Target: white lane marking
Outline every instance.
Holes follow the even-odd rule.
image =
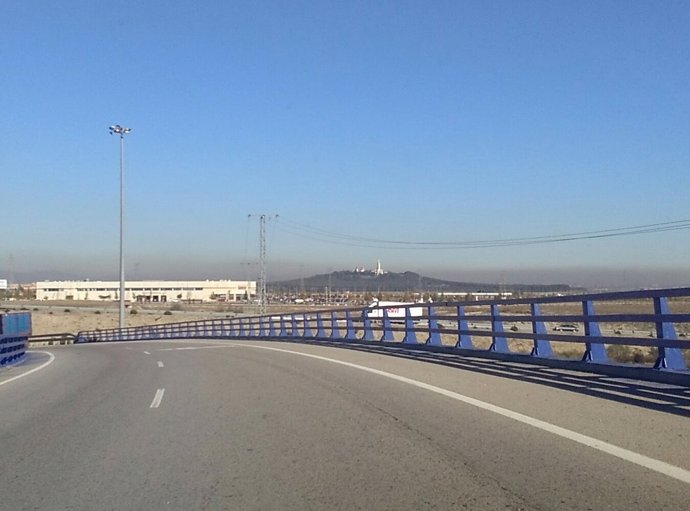
[[[234,345],[239,346],[287,353],[329,362],[368,372],[433,392],[500,415],[570,440],[603,452],[654,471],[686,483],[690,483],[690,471],[682,468],[617,446],[595,438],[504,408],[467,396],[413,379],[391,373],[352,363],[315,355],[284,349],[262,346],[239,344]]]
[[[169,348],[162,348],[157,351],[186,351],[190,350],[211,349],[233,347],[233,345],[212,345],[210,346],[201,346],[199,347],[195,346],[191,347]]]
[[[1,386],[38,371],[44,368],[50,364],[54,361],[55,357],[52,353],[45,351],[30,351],[33,353],[43,353],[49,355],[49,360],[41,365],[21,374],[0,382],[0,386]]]
[[[150,406],[150,408],[158,408],[160,405],[165,391],[164,387],[163,389],[157,389],[156,393],[152,402]]]
[[[133,350],[133,348],[128,346],[129,347],[125,347],[125,349],[129,350]]]
[[[157,365],[159,368],[163,368],[164,366],[163,362],[161,361],[157,361]]]
[[[144,351],[143,353],[147,355],[148,355],[152,354],[148,351]]]

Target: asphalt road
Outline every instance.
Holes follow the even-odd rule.
[[[373,348],[359,349],[272,342],[194,342],[189,341],[61,346],[31,353],[28,362],[0,373],[0,510],[307,510],[336,509],[605,510],[690,510],[690,389],[589,375],[519,364],[392,350],[396,357]]]

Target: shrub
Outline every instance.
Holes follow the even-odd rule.
[[[101,314],[101,311],[99,310],[94,311],[95,314]]]
[[[656,360],[656,356],[652,349],[634,346],[618,345],[610,345],[607,350],[610,357],[617,362],[642,364],[643,363],[648,364],[652,363]]]
[[[64,310],[65,313],[70,313],[71,311],[71,310],[67,308],[65,309]]]
[[[168,310],[167,309],[164,313],[164,315],[172,315],[172,311]]]
[[[136,309],[132,309],[130,312],[131,315],[133,315],[137,314],[137,310]]]

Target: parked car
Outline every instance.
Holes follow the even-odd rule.
[[[558,324],[560,325],[556,325],[553,329],[554,331],[571,332],[578,332],[579,330],[579,326],[575,324]]]

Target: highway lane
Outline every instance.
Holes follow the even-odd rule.
[[[582,380],[565,371],[488,361],[428,359],[426,355],[393,357],[376,352],[289,343],[245,342],[146,342],[55,347],[33,355],[27,370],[47,362],[51,353],[56,359],[39,371],[3,385],[8,376],[0,372],[0,496],[0,509],[582,509],[686,509],[690,504],[690,485],[661,472],[430,389],[439,389],[508,410],[671,465],[690,475],[689,397],[686,390],[663,385],[625,381],[588,375]],[[434,386],[422,389],[412,381]]]

